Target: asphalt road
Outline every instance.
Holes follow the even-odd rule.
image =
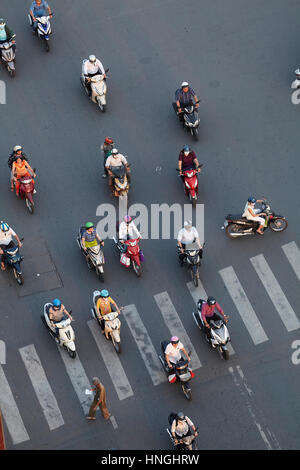
[[[259,0],[167,1],[97,1],[51,0],[54,13],[50,53],[46,54],[38,40],[30,32],[26,16],[30,1],[3,0],[1,14],[17,34],[17,76],[13,81],[1,69],[1,79],[6,81],[7,104],[1,106],[1,219],[7,220],[24,240],[24,248],[34,265],[36,240],[44,240],[57,273],[58,288],[50,291],[46,281],[43,291],[24,296],[1,274],[0,337],[7,345],[7,363],[2,366],[30,439],[14,445],[5,423],[7,446],[11,449],[170,449],[165,429],[169,411],[182,409],[199,427],[201,449],[299,449],[299,366],[292,363],[292,343],[300,338],[299,330],[287,331],[248,259],[263,254],[299,319],[299,283],[280,246],[295,241],[299,246],[299,108],[291,103],[290,86],[298,60],[300,7],[295,0]],[[157,352],[161,340],[170,335],[152,296],[167,291],[203,364],[192,383],[193,399],[189,404],[178,389],[167,384],[153,385],[125,320],[121,332],[123,347],[121,361],[133,391],[133,396],[120,401],[88,326],[92,291],[101,285],[93,272],[89,272],[75,243],[78,226],[88,220],[99,221],[95,211],[100,204],[113,203],[105,181],[101,177],[103,160],[98,148],[107,134],[114,137],[121,152],[127,154],[132,165],[133,184],[129,203],[160,204],[187,203],[175,171],[179,150],[184,143],[191,144],[204,166],[200,181],[200,202],[205,205],[205,252],[200,277],[207,291],[215,296],[230,315],[230,330],[235,354],[227,364],[209,349],[190,316],[195,304],[186,286],[189,279],[186,272],[178,267],[174,240],[144,240],[142,246],[146,258],[143,276],[140,280],[120,266],[113,242],[109,239],[105,245],[106,266],[105,285],[121,305],[135,305]],[[74,312],[77,351],[88,378],[99,376],[107,388],[109,408],[116,420],[117,428],[99,416],[95,423],[87,422],[60,355],[40,320],[43,303],[57,296]],[[268,197],[276,211],[286,216],[289,222],[288,230],[281,234],[267,232],[263,238],[256,237],[234,242],[226,238],[220,228],[227,213],[241,211],[249,194]],[[36,212],[32,218],[9,190],[7,156],[15,144],[23,145],[37,171]],[[34,344],[64,420],[64,425],[50,431],[18,349]],[[269,340],[255,346],[242,322],[243,312],[238,312],[217,271],[233,265]],[[201,98],[200,142],[195,145],[179,126],[171,106],[174,91],[183,80],[188,80]],[[92,52],[110,69],[108,84],[108,108],[105,116],[90,102],[80,84],[81,61]],[[26,284],[26,257],[23,264]]]

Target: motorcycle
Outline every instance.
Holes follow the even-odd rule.
[[[107,87],[106,83],[106,79],[103,74],[98,74],[91,77],[91,93],[90,98],[93,102],[99,106],[100,110],[104,113],[106,110],[107,105],[106,101]],[[85,83],[84,69],[84,65],[88,59],[85,59],[82,64],[82,69],[81,82],[87,94],[89,95],[89,90]],[[109,68],[105,70],[105,75],[109,70]]]
[[[34,214],[34,206],[33,195],[35,191],[33,178],[30,176],[25,176],[21,178],[20,177],[20,182],[19,195],[21,199],[25,199],[25,202],[28,210],[30,214]],[[34,168],[34,174],[36,170]]]
[[[46,52],[50,51],[49,39],[52,32],[50,21],[50,16],[43,16],[41,17],[37,17],[37,26],[36,33],[40,39],[44,41],[44,44]],[[31,26],[33,25],[33,21],[31,16],[32,15],[28,14],[29,21]],[[52,12],[51,19],[53,15],[53,13]]]
[[[228,214],[226,218],[222,227],[222,229],[225,229],[227,235],[232,239],[245,236],[254,235],[259,226],[259,222],[247,219],[240,214],[236,215]],[[288,222],[284,216],[278,215],[271,210],[270,206],[265,199],[262,205],[262,210],[266,215],[265,224],[263,229],[264,233],[268,228],[275,232],[281,232],[285,230],[288,226]]]
[[[49,317],[49,308],[53,305],[50,303],[46,303],[44,306],[44,314],[40,317],[51,335],[59,346],[66,350],[71,358],[76,358],[76,349],[74,341],[75,341],[75,334],[71,324],[72,319],[68,318],[63,318],[59,323],[55,323],[55,327],[52,327]],[[56,328],[59,328],[59,333],[58,338],[55,332]],[[73,313],[71,309],[70,314]]]
[[[79,248],[85,257],[87,264],[89,269],[94,268],[97,274],[102,282],[104,281],[104,268],[105,260],[103,252],[101,249],[101,245],[98,243],[94,246],[88,247],[86,253],[84,250],[81,242],[83,234],[86,230],[84,226],[80,226],[76,240]]]
[[[144,261],[144,257],[142,252],[140,249],[139,244],[140,238],[126,240],[122,243],[114,237],[112,237],[117,247],[121,254],[120,257],[120,263],[128,268],[131,264],[134,271],[139,278],[142,273],[141,261]]]
[[[200,100],[195,103],[196,104],[191,104],[183,109],[183,126],[189,131],[196,141],[198,141],[199,137],[199,130],[200,120],[198,110],[199,109],[194,106],[200,102]],[[177,115],[179,114],[176,107],[176,111]]]
[[[14,38],[17,36],[14,34],[11,39],[12,40],[0,44],[1,54],[0,53],[2,62],[6,65],[7,70],[12,78],[15,77],[16,72],[16,68],[15,61],[16,56],[15,52],[13,48],[13,44],[15,43]]]
[[[227,345],[231,340],[229,334],[226,324],[222,319],[218,320],[212,320],[209,322],[210,328],[210,336],[209,341],[211,346],[219,351],[221,357],[228,361],[229,357],[229,351]],[[205,303],[205,300],[199,299],[197,306],[197,312],[193,312],[193,317],[199,329],[203,331],[206,338],[205,327],[201,314],[202,305]]]
[[[114,195],[116,197],[120,197],[127,196],[129,191],[130,185],[128,179],[128,177],[126,171],[126,167],[123,165],[119,166],[113,167],[112,166],[108,169],[113,173],[112,179],[113,177],[113,181]]]
[[[201,249],[197,243],[191,243],[193,244],[186,245],[184,250],[185,258],[183,259],[183,263],[186,264],[189,270],[191,278],[196,288],[198,286],[199,280],[199,268],[201,265],[201,261],[204,244],[203,245]],[[180,254],[180,249],[179,252]]]
[[[168,418],[170,428],[167,428],[166,430],[170,438],[172,443],[176,449],[177,451],[198,450],[196,442],[196,435],[192,434],[188,436],[184,436],[180,439],[177,439],[178,444],[176,444],[171,432],[171,428],[173,421],[177,418],[177,414],[175,413],[171,413]],[[196,428],[196,432],[198,430],[197,426]]]
[[[168,376],[168,381],[171,383],[175,383],[177,380],[181,385],[182,390],[187,400],[192,400],[192,395],[189,381],[196,376],[190,367],[189,369],[188,363],[189,364],[187,359],[182,357],[175,365],[171,371],[165,358],[165,350],[169,342],[167,341],[162,341],[161,344],[162,355],[159,356],[159,359],[165,371]],[[189,357],[191,352],[188,352]]]
[[[91,311],[93,317],[98,323],[101,328],[101,320],[105,321],[104,322],[104,333],[107,340],[111,340],[115,349],[118,354],[121,352],[121,346],[120,333],[121,323],[118,317],[119,313],[117,311],[113,312],[107,314],[102,316],[100,320],[97,314],[97,302],[100,297],[100,292],[96,290],[93,293],[93,307]]]
[[[199,171],[195,169],[189,169],[191,170],[186,170],[181,173],[183,173],[184,181],[184,187],[185,193],[189,198],[192,203],[193,207],[196,207],[196,203],[198,198],[198,181],[197,174],[201,171]],[[202,168],[203,164],[199,164],[199,168]],[[177,171],[181,171],[178,168]],[[181,174],[177,176],[181,177]]]
[[[11,268],[13,271],[14,277],[16,281],[19,285],[23,285],[24,283],[23,273],[22,272],[20,263],[22,262],[24,258],[20,255],[19,251],[19,247],[13,242],[11,242],[9,246],[6,248],[2,248],[5,253],[5,265],[7,268]],[[21,241],[23,240],[22,238]]]

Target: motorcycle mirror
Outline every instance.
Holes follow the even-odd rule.
[[[14,34],[11,39],[14,39],[16,36],[16,34]]]
[[[72,308],[69,312],[70,315],[72,312]]]
[[[105,73],[106,73],[110,70],[109,69],[110,68],[105,69]]]
[[[24,237],[19,240],[21,241],[25,240],[24,239]]]

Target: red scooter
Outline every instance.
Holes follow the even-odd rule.
[[[34,189],[34,182],[32,176],[27,175],[29,176],[20,177],[20,182],[19,195],[21,199],[25,198],[25,202],[29,212],[32,214],[34,213],[34,203],[33,199]]]
[[[190,170],[186,170],[181,173],[183,173],[184,181],[184,187],[186,195],[187,195],[192,203],[192,204],[195,208],[198,197],[198,182],[197,173],[202,170],[191,169]],[[200,169],[203,165],[202,164],[198,166]]]
[[[137,276],[140,277],[142,273],[141,261],[144,261],[144,257],[142,252],[140,249],[139,244],[140,238],[127,240],[122,243],[114,238],[114,240],[118,248],[121,253],[120,259],[120,263],[127,267],[132,266]]]

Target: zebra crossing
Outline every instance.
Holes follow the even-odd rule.
[[[64,418],[51,386],[52,377],[47,378],[47,366],[42,364],[34,344],[30,344],[19,349],[19,354],[35,393],[42,413],[48,425],[50,432],[64,425]],[[144,366],[146,372],[155,387],[168,381],[157,356],[160,352],[160,343],[154,343],[149,335],[141,314],[135,305],[131,304],[124,307],[122,317],[127,326],[134,341],[132,347],[136,347]],[[218,273],[235,307],[234,314],[240,315],[243,324],[249,335],[249,340],[256,345],[270,341],[247,295],[247,288],[241,284],[233,267],[229,266],[221,269]],[[300,323],[298,318],[264,256],[261,254],[248,260],[254,269],[253,273],[257,276],[274,306],[274,310],[279,316],[288,332],[294,331],[300,328]],[[133,396],[135,392],[126,373],[126,354],[117,355],[110,342],[105,340],[95,320],[90,320],[86,323],[106,367],[117,396],[119,400],[126,400]],[[17,445],[30,439],[29,434],[18,407],[21,403],[17,403],[13,391],[6,377],[5,373],[7,366],[0,366],[0,405],[9,435],[13,444]],[[176,309],[168,292],[154,293],[154,300],[161,317],[162,323],[168,330],[171,336],[176,334],[191,353],[191,364],[193,369],[202,368],[202,363],[179,314]],[[85,389],[90,387],[88,376],[78,354],[75,359],[71,359],[62,349],[58,347],[67,375],[74,389],[83,413],[87,414],[92,399],[85,394]],[[295,276],[300,282],[300,252],[295,241],[282,246],[282,250],[291,269],[291,276]],[[187,282],[187,290],[196,304],[199,298],[207,298],[206,290],[200,281],[197,288],[193,283]],[[243,349],[243,344],[234,344],[241,355]],[[235,349],[230,345],[230,355],[235,354]],[[126,338],[127,345],[132,338]],[[233,316],[230,321],[235,321]],[[115,422],[114,428],[118,427]]]

